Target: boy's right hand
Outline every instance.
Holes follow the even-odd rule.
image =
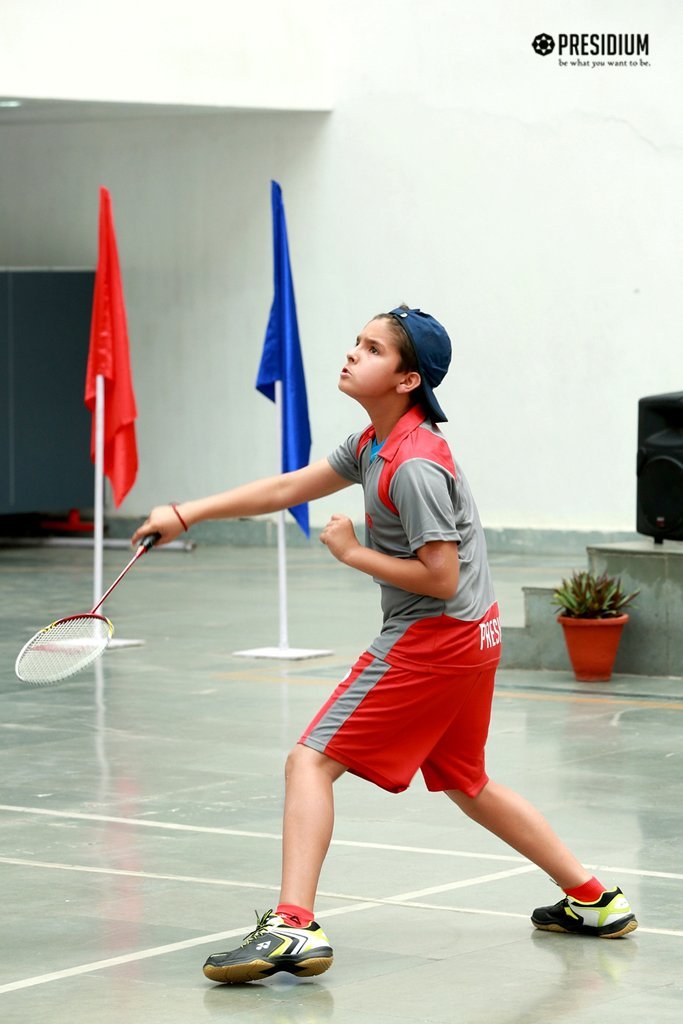
[[[173,508],[169,505],[154,507],[145,521],[135,532],[130,541],[135,548],[147,535],[157,533],[162,536],[155,546],[160,546],[176,539],[184,530]]]

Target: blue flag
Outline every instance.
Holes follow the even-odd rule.
[[[281,381],[282,406],[281,411],[282,433],[282,472],[289,472],[308,465],[311,446],[311,438],[305,378],[301,353],[293,285],[289,256],[285,215],[281,188],[277,182],[271,181],[274,265],[274,294],[255,388],[271,400],[275,402],[275,381]],[[302,504],[289,509],[306,536],[310,536],[309,525],[308,504]]]

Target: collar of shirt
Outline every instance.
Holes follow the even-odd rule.
[[[392,461],[402,443],[408,435],[418,428],[427,418],[426,414],[420,405],[413,405],[397,422],[384,442],[378,456],[386,461]],[[371,437],[375,437],[375,428],[371,428]]]

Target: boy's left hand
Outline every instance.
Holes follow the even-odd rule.
[[[320,541],[327,546],[333,555],[341,562],[346,562],[352,550],[361,546],[355,533],[352,521],[348,517],[334,513],[320,535]]]

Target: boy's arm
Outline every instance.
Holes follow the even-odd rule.
[[[447,600],[456,592],[459,576],[458,548],[456,541],[435,541],[426,543],[416,551],[417,558],[405,558],[384,554],[361,545],[356,536],[351,520],[344,516],[333,515],[319,538],[341,562],[409,592]]]
[[[133,534],[132,543],[137,545],[143,536],[156,532],[161,534],[160,544],[169,542],[183,532],[181,518],[188,527],[203,520],[254,516],[286,509],[336,492],[352,484],[333,469],[326,459],[322,459],[302,469],[272,477],[258,480],[215,495],[177,504],[178,515],[170,505],[155,507],[146,520]]]

